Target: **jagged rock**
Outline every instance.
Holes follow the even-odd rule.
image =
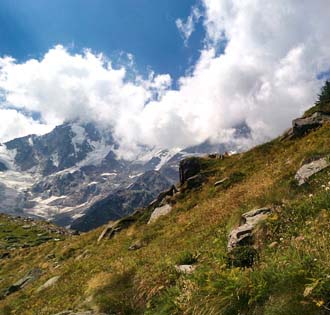
[[[168,214],[172,211],[172,206],[168,204],[165,205],[161,207],[156,208],[151,215],[150,220],[149,218],[148,224],[154,223],[155,222],[162,216],[164,216]]]
[[[329,121],[330,119],[330,115],[320,112],[315,112],[310,116],[296,119],[292,121],[292,136],[294,137],[298,137],[302,136],[311,130],[315,129],[321,126],[325,121]]]
[[[128,249],[129,250],[134,251],[132,250],[137,250],[143,247],[143,243],[139,240],[137,240],[133,242]]]
[[[196,266],[194,265],[176,265],[175,268],[177,272],[185,274],[190,274],[194,272],[196,268]]]
[[[179,167],[180,184],[183,185],[186,181],[189,178],[199,173],[201,169],[201,164],[200,159],[199,159],[195,157],[191,157],[193,158],[188,158],[181,161]]]
[[[253,210],[243,214],[241,220],[241,225],[244,224],[249,224],[253,226],[254,226],[260,222],[268,217],[272,210],[271,208],[261,208]]]
[[[102,239],[107,238],[109,239],[113,237],[115,233],[121,230],[120,226],[117,220],[116,222],[112,222],[107,225],[102,232],[99,237],[97,241],[98,242],[100,242]]]
[[[316,160],[302,166],[297,172],[295,176],[295,178],[298,182],[299,186],[303,184],[313,175],[328,167],[330,164],[328,160],[328,158],[323,158]]]
[[[38,288],[37,292],[39,292],[52,286],[57,283],[58,279],[59,281],[60,276],[55,276],[46,281],[43,285]]]
[[[165,191],[160,193],[156,199],[151,202],[148,206],[149,207],[157,207],[162,204],[162,203],[166,197],[171,197],[178,193],[178,189],[174,186],[176,185],[172,185],[169,189]]]
[[[106,238],[110,239],[117,233],[122,230],[127,228],[137,221],[138,219],[144,211],[144,209],[138,209],[132,214],[114,222],[110,222],[104,229],[100,235],[97,241],[98,243],[102,240]]]
[[[239,246],[245,246],[253,244],[253,233],[255,228],[259,223],[267,218],[270,214],[272,210],[271,208],[262,208],[253,210],[243,214],[241,218],[241,222],[239,227],[231,231],[227,247],[229,252],[235,248]]]
[[[169,189],[160,193],[157,199],[152,202],[147,208],[138,209],[132,214],[114,222],[110,222],[104,229],[98,238],[98,242],[105,238],[110,239],[117,233],[123,229],[127,228],[131,225],[138,220],[145,211],[150,211],[159,205],[161,205],[167,197],[172,196],[178,193],[177,189],[174,185]],[[170,207],[167,203],[166,205],[159,207],[154,210],[165,207],[164,209]],[[149,221],[150,223],[151,217]]]
[[[7,288],[2,297],[5,297],[15,292],[20,290],[30,283],[36,280],[41,276],[42,272],[43,271],[39,268],[34,268],[29,272],[22,278],[9,287]]]

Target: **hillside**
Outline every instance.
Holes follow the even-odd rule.
[[[181,185],[177,193],[174,188],[145,209],[139,209],[130,217],[78,236],[68,236],[57,242],[50,241],[35,247],[10,250],[10,257],[0,258],[0,315],[12,314],[29,315],[67,314],[178,315],[184,314],[201,315],[225,314],[268,315],[328,314],[330,307],[330,172],[328,168],[330,152],[330,125],[325,115],[295,120],[293,128],[283,136],[243,153],[226,156],[211,155],[203,158],[191,158],[181,163]],[[8,293],[8,288],[28,276],[30,280],[22,289]],[[228,237],[230,233],[237,242],[228,252]],[[156,218],[154,209],[167,214]],[[262,209],[261,212],[250,214],[253,209]],[[307,174],[311,175],[314,169],[318,172],[307,179]],[[261,221],[253,220],[261,214]],[[148,224],[152,212],[154,218]]]

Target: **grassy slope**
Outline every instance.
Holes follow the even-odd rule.
[[[59,241],[64,239],[65,235],[65,229],[59,228],[47,222],[26,220],[23,218],[9,217],[11,216],[0,214],[0,254],[6,252],[11,249],[13,249],[25,247],[25,248],[30,247],[37,246],[48,241],[52,240]]]
[[[112,239],[97,244],[97,238],[102,229],[56,243],[46,243],[34,248],[23,249],[13,253],[11,258],[0,261],[0,291],[17,280],[33,267],[40,267],[45,271],[42,277],[19,292],[13,294],[0,302],[0,314],[52,314],[67,309],[94,309],[112,314],[148,314],[152,315],[199,314],[259,314],[274,315],[323,314],[330,298],[330,227],[330,194],[326,188],[330,179],[329,171],[325,170],[313,178],[308,185],[298,188],[292,178],[302,162],[316,156],[330,155],[330,126],[327,125],[299,140],[275,140],[244,153],[232,156],[223,160],[203,160],[203,172],[208,175],[208,181],[200,190],[187,192],[178,196],[172,213],[151,225],[141,222],[118,234]],[[226,246],[228,233],[238,222],[240,214],[253,208],[268,205],[276,206],[276,213],[265,223],[263,236],[260,242],[259,259],[253,268],[227,268]],[[197,269],[191,276],[178,274],[173,265],[184,262],[192,256],[197,258]],[[227,189],[212,186],[215,181],[239,172],[243,175]],[[37,288],[50,278],[57,275],[61,276],[56,285],[38,293]],[[134,240],[142,240],[147,245],[136,251],[127,251]],[[274,241],[278,242],[277,246],[268,247]]]

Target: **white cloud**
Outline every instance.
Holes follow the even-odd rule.
[[[8,141],[14,138],[31,134],[42,134],[51,131],[51,129],[55,127],[54,125],[46,125],[35,121],[31,118],[27,117],[21,113],[16,110],[10,109],[0,109],[0,133],[2,141]]]
[[[146,80],[138,77],[128,82],[126,75],[130,66],[115,70],[104,56],[89,52],[73,55],[60,46],[53,48],[40,60],[30,60],[21,64],[9,58],[0,59],[0,89],[5,92],[4,99],[7,106],[40,112],[45,125],[52,126],[65,120],[77,118],[94,120],[112,127],[115,137],[121,142],[123,154],[135,152],[139,144],[163,147],[184,147],[197,144],[209,138],[219,142],[231,141],[234,125],[246,121],[253,131],[250,145],[279,134],[290,125],[290,121],[312,105],[322,83],[316,79],[319,72],[330,70],[330,49],[328,19],[330,2],[322,0],[281,0],[277,1],[267,0],[204,0],[205,10],[203,20],[207,33],[206,44],[192,73],[180,79],[178,90],[171,90],[171,76],[164,74],[158,76],[152,73]],[[223,40],[227,41],[225,51],[220,56],[216,52],[216,46]],[[9,131],[0,130],[0,139],[8,138]],[[0,123],[5,125],[5,120],[1,114]]]
[[[185,21],[181,19],[180,18],[176,20],[176,25],[182,36],[184,40],[185,45],[187,45],[190,37],[195,30],[195,26],[198,22],[202,16],[202,14],[200,10],[197,6],[193,6],[191,10],[191,12],[186,21]]]

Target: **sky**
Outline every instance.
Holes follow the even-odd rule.
[[[328,23],[330,4],[329,0],[179,0],[120,0],[59,0],[55,1],[33,0],[1,0],[0,5],[0,142],[32,133],[42,134],[51,130],[54,126],[70,120],[92,121],[112,131],[120,146],[122,156],[133,158],[142,145],[164,148],[182,148],[207,141],[226,143],[236,141],[237,146],[250,146],[264,141],[280,134],[289,127],[292,120],[313,104],[320,89],[330,70],[330,34]],[[234,139],[235,127],[243,123],[251,128],[250,138]]]

